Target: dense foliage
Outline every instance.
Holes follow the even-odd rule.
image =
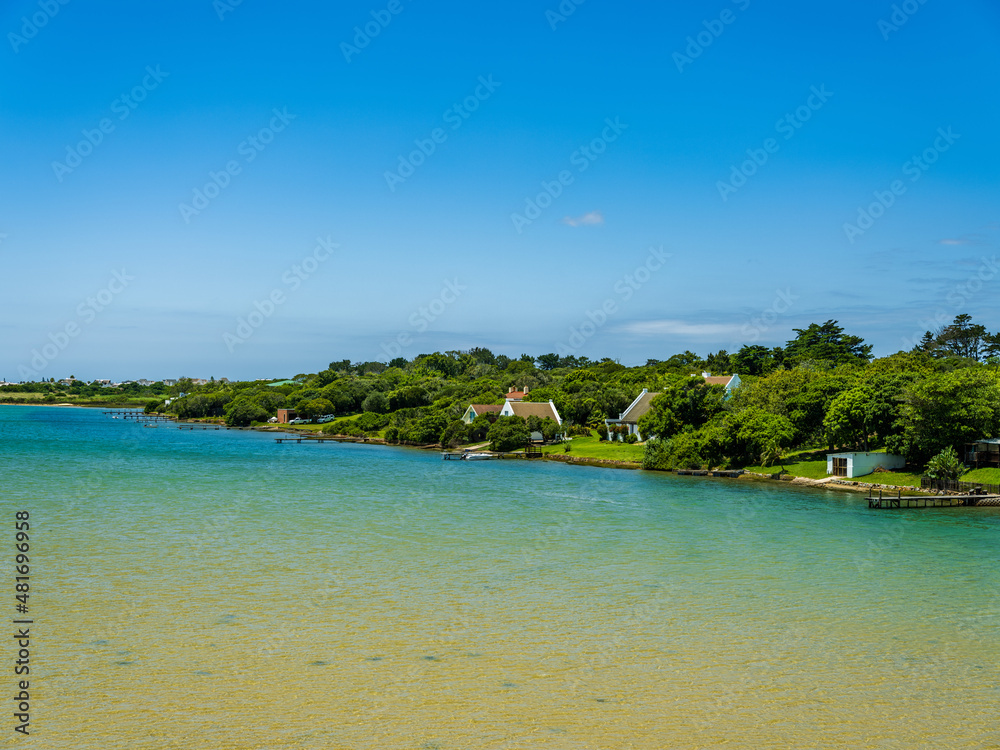
[[[1000,338],[962,315],[951,325],[928,335],[911,351],[871,360],[871,347],[833,321],[794,330],[794,337],[782,347],[745,346],[733,355],[721,350],[704,358],[688,351],[631,368],[610,360],[548,354],[511,358],[482,348],[432,353],[386,363],[335,361],[322,371],[283,382],[212,382],[197,386],[186,380],[169,389],[158,384],[145,392],[158,401],[154,408],[188,419],[213,418],[238,426],[267,421],[280,409],[295,409],[302,418],[325,420],[324,432],[382,438],[390,442],[455,446],[489,442],[500,450],[523,446],[532,432],[551,440],[562,434],[608,434],[603,420],[618,417],[644,388],[659,394],[638,426],[647,439],[645,466],[651,468],[772,465],[790,450],[811,448],[873,450],[885,448],[921,465],[944,449],[1000,434],[1000,378],[997,368]],[[480,414],[470,425],[461,420],[470,404],[500,405],[510,389],[528,390],[527,401],[554,402],[564,425],[538,419],[498,418],[496,413]],[[702,372],[740,375],[741,385],[731,395],[700,377]],[[6,387],[42,389],[51,396],[70,388],[45,383]],[[612,431],[611,439],[637,440],[622,430]],[[79,383],[71,389],[98,388]]]

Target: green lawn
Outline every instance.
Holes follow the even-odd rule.
[[[293,425],[291,424],[284,424],[276,425],[278,424],[259,423],[263,426],[277,426],[286,429],[298,430],[312,432],[317,432],[327,425],[323,424],[306,423]]]
[[[989,468],[973,469],[959,478],[959,481],[968,482],[980,482],[988,484],[1000,484],[1000,469]]]
[[[575,437],[567,443],[570,447],[568,455],[580,457],[613,460],[623,460],[641,463],[644,451],[644,446],[636,444],[628,444],[616,442],[601,441],[595,436],[590,437]],[[542,451],[547,454],[552,453],[565,454],[565,444],[543,446]]]

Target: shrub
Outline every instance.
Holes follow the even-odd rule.
[[[492,451],[511,451],[526,446],[530,440],[530,434],[524,419],[511,415],[510,417],[499,417],[489,430],[486,437],[490,440]]]
[[[384,392],[378,391],[373,391],[365,398],[362,404],[363,411],[367,413],[372,412],[379,414],[386,414],[389,410],[389,398]]]
[[[953,447],[949,446],[931,458],[926,467],[925,473],[929,478],[943,480],[956,480],[968,470]]]
[[[674,465],[671,454],[672,445],[670,440],[666,440],[655,438],[646,441],[642,462],[642,468],[648,470],[659,470],[663,471],[672,469]]]

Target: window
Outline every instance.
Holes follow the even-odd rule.
[[[848,458],[842,458],[834,457],[832,460],[833,476],[844,477],[848,476]]]

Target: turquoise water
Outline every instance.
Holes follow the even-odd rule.
[[[53,748],[661,748],[683,747],[976,748],[1000,746],[994,716],[999,697],[1000,509],[869,511],[863,496],[737,480],[713,480],[535,462],[443,462],[437,453],[351,444],[279,445],[263,433],[148,429],[84,409],[0,406],[0,503],[8,534],[15,510],[30,510],[32,526],[32,735],[24,747]]]

